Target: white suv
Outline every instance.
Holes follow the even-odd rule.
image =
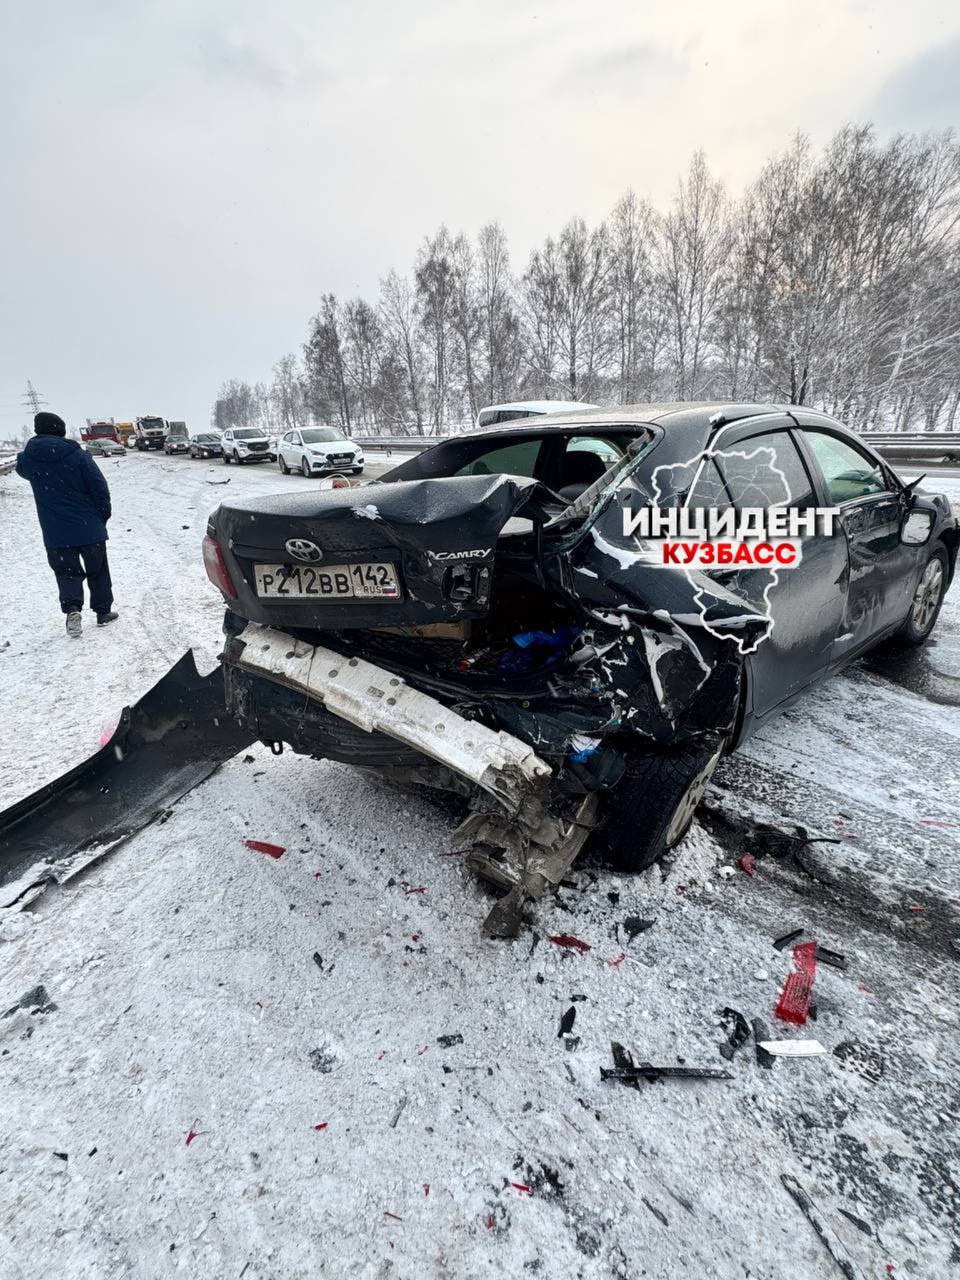
[[[278,463],[282,474],[288,474],[294,470],[300,470],[304,476],[334,472],[359,474],[363,472],[364,458],[361,447],[332,426],[318,426],[289,431],[280,438],[278,449]]]
[[[270,445],[269,438],[258,428],[231,428],[223,433],[221,439],[222,459],[225,464],[261,461],[274,461],[276,456]]]

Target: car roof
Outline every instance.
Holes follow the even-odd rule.
[[[589,410],[599,408],[591,403],[563,400],[527,400],[515,402],[506,402],[487,405],[481,407],[478,413],[485,413],[497,411],[529,411],[531,415],[539,415],[552,414],[568,411]]]
[[[831,422],[837,421],[818,411],[795,405],[770,403],[751,403],[713,400],[640,403],[603,408],[579,408],[575,411],[556,412],[545,416],[537,415],[458,434],[447,439],[464,439],[528,433],[532,430],[560,429],[578,426],[600,426],[637,427],[654,424],[665,427],[669,431],[709,434],[709,427],[722,425],[757,416],[799,412]]]

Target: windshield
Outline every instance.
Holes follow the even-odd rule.
[[[195,441],[202,443],[215,443],[219,441],[219,437],[214,434],[201,434],[195,437]]]
[[[263,433],[257,429],[242,428],[234,431],[234,437],[241,440],[252,439],[259,439],[263,438]]]
[[[308,444],[341,441],[345,440],[344,436],[334,428],[330,427],[320,427],[316,428],[305,429],[301,433],[303,442]]]
[[[152,430],[163,429],[164,424],[162,419],[158,418],[142,418],[139,423],[143,429]]]

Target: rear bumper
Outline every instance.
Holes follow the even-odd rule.
[[[419,756],[433,760],[496,798],[510,815],[529,820],[531,804],[537,808],[547,794],[553,770],[530,746],[513,735],[465,718],[437,699],[410,686],[403,678],[355,656],[350,658],[322,646],[311,646],[273,628],[252,624],[229,641],[224,656],[227,702],[237,720],[261,738],[288,741],[295,749],[361,764],[404,764]]]

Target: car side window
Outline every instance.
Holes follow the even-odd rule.
[[[532,477],[535,473],[543,439],[535,438],[520,441],[478,453],[467,463],[452,473],[458,476],[486,474],[503,474]]]
[[[874,460],[854,446],[834,435],[821,431],[805,428],[803,434],[823,474],[831,503],[839,504],[888,491],[888,485],[882,469]]]
[[[719,465],[736,508],[752,507],[756,508],[783,507],[804,510],[816,504],[812,482],[798,449],[786,430],[753,436],[717,450]]]

